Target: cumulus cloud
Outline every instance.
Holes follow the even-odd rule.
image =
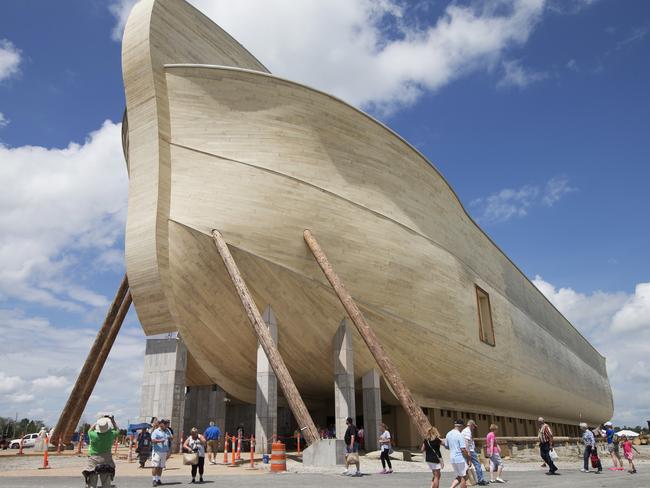
[[[63,376],[58,376],[48,375],[48,376],[40,378],[35,379],[31,382],[34,388],[39,389],[57,389],[65,387],[69,382],[67,378]]]
[[[6,118],[6,117],[1,111],[0,114],[0,129],[1,129],[7,126],[10,122],[10,120]]]
[[[538,82],[547,78],[549,74],[542,72],[537,72],[524,67],[520,60],[511,60],[502,62],[504,73],[502,78],[498,83],[498,87],[514,87],[523,88],[533,83]]]
[[[532,281],[540,290],[592,343],[607,359],[607,369],[614,396],[615,407],[614,422],[623,425],[642,425],[650,416],[650,360],[650,283],[638,283],[634,293],[597,291],[590,293],[581,293],[569,287],[557,287],[538,276]]]
[[[641,283],[636,286],[635,292],[624,305],[613,317],[612,330],[618,332],[650,331],[650,283]]]
[[[567,177],[553,177],[544,186],[532,185],[525,185],[517,189],[505,188],[486,197],[481,197],[470,202],[470,208],[474,210],[477,222],[485,224],[504,222],[513,218],[526,216],[532,207],[541,206],[551,207],[565,195],[577,190],[570,186]]]
[[[0,371],[0,393],[6,394],[14,391],[18,389],[23,386],[25,382],[18,376],[7,376],[5,372]]]
[[[19,72],[19,67],[21,60],[21,51],[10,41],[6,39],[0,39],[0,82],[18,74]]]
[[[525,44],[542,17],[545,5],[544,0],[503,0],[499,2],[471,2],[467,4],[452,2],[435,21],[423,26],[413,5],[395,0],[371,1],[332,0],[327,2],[278,0],[261,2],[254,0],[191,0],[193,4],[236,38],[275,74],[316,87],[363,108],[385,111],[413,103],[422,93],[436,91],[456,79],[472,72],[492,70],[507,53]],[[110,8],[117,21],[113,37],[119,39],[133,1],[114,0]]]
[[[33,146],[11,147],[0,145],[0,179],[3,183],[3,190],[0,194],[0,299],[13,298],[82,313],[88,307],[106,306],[106,298],[69,279],[68,272],[82,253],[108,251],[121,243],[126,213],[127,176],[120,144],[120,125],[106,121],[101,128],[91,134],[83,144],[71,143],[63,149]]]
[[[3,347],[0,353],[0,361],[3,370],[0,374],[0,412],[15,412],[18,408],[19,416],[27,416],[31,412],[51,426],[55,423],[97,333],[97,326],[89,327],[80,326],[72,327],[52,323],[46,318],[27,314],[20,310],[0,308],[0,335],[3,339]],[[84,415],[87,420],[94,420],[98,414],[110,412],[116,415],[121,425],[138,416],[145,346],[144,335],[133,313],[130,313],[118,336]],[[55,365],[67,365],[62,368]]]

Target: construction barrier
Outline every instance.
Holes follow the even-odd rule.
[[[282,472],[286,471],[286,452],[285,445],[281,442],[275,442],[272,444],[271,461],[271,472]]]
[[[23,455],[24,439],[24,434],[21,434],[21,436],[19,446],[19,452],[16,454],[19,455]]]
[[[297,452],[298,455],[300,455],[301,451],[301,444],[300,433],[296,434]]]
[[[228,463],[228,442],[229,436],[228,438],[228,433],[226,433],[224,439],[224,454],[223,463],[224,465]]]
[[[237,446],[236,459],[239,460],[241,459],[241,453],[242,441],[242,437],[241,433],[242,432],[238,433],[237,442]]]
[[[236,441],[237,437],[233,436],[231,438],[231,463],[228,467],[235,467],[237,466],[235,456],[236,458]]]
[[[48,454],[49,448],[49,436],[45,434],[45,445],[43,457],[43,465],[40,469],[50,469],[49,462]]]
[[[133,456],[133,449],[134,437],[132,433],[130,436],[129,449],[128,458],[128,462],[132,462],[134,461]]]
[[[82,447],[84,440],[84,433],[82,430],[79,434],[79,436],[77,448],[77,453],[78,455],[81,454]]]
[[[255,467],[254,458],[255,444],[255,440],[254,436],[251,436],[250,441],[250,466],[246,469],[253,470],[258,469]]]

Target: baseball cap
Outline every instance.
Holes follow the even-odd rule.
[[[461,419],[458,419],[454,420],[454,425],[461,425],[459,426],[465,425],[465,422]]]

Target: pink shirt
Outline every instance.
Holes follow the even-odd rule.
[[[486,447],[488,456],[492,456],[494,454],[500,454],[500,448],[498,444],[496,442],[496,436],[494,432],[491,432],[487,434],[486,439]]]
[[[632,442],[628,440],[623,443],[623,450],[624,454],[626,457],[630,455],[632,455]]]

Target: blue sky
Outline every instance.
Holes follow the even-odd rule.
[[[486,231],[567,317],[606,355],[616,403],[615,420],[636,425],[650,417],[650,273],[649,261],[650,101],[650,3],[644,0],[573,0],[561,1],[525,0],[437,2],[274,2],[193,0],[194,4],[236,37],[274,73],[321,88],[371,112],[421,150],[446,177],[466,207]],[[7,189],[0,197],[0,334],[6,341],[0,356],[0,415],[29,415],[54,421],[123,272],[122,251],[127,188],[118,128],[124,106],[119,38],[133,0],[68,0],[62,3],[25,0],[0,5],[0,178]],[[128,419],[137,416],[144,340],[136,318],[131,313],[87,412],[88,417],[109,409]],[[53,350],[37,364],[23,358]],[[125,370],[131,389],[123,390]]]

